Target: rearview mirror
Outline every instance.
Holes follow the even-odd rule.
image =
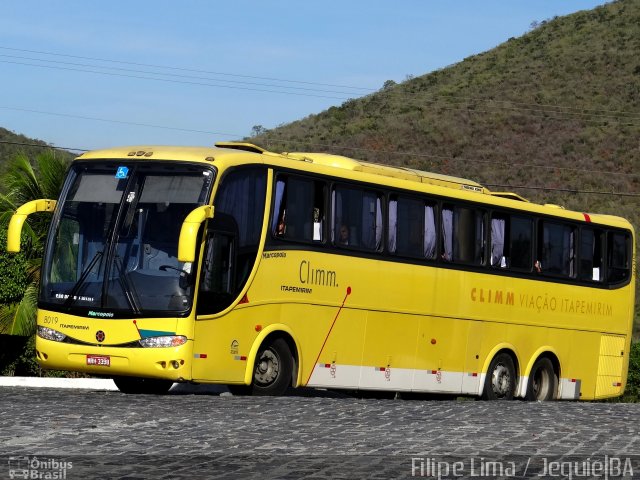
[[[29,202],[19,207],[11,218],[9,225],[7,237],[7,251],[10,252],[16,253],[20,251],[20,241],[23,225],[29,215],[38,212],[53,212],[57,203],[57,200],[41,199],[37,199]]]
[[[207,219],[213,218],[214,212],[213,206],[205,205],[196,208],[187,215],[182,225],[179,238],[178,249],[178,260],[181,262],[195,262],[195,255],[197,236],[200,225]]]

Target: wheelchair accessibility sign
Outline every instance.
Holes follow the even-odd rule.
[[[126,179],[128,176],[128,167],[123,166],[119,166],[115,175],[116,180],[117,179]]]

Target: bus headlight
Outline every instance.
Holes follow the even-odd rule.
[[[183,345],[186,343],[187,339],[185,336],[158,336],[154,337],[148,337],[140,340],[139,342],[141,346],[146,348],[149,347],[151,348],[156,347],[175,347]]]
[[[47,327],[38,326],[37,331],[37,335],[45,339],[53,341],[60,342],[65,341],[66,335],[62,333]]]

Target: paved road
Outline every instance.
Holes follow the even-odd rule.
[[[50,478],[55,473],[69,479],[102,478],[317,478],[414,478],[434,474],[443,478],[477,478],[482,473],[490,473],[484,478],[507,478],[513,475],[523,478],[574,478],[582,472],[591,474],[586,478],[617,478],[615,473],[633,473],[633,478],[640,478],[640,405],[604,403],[547,403],[357,399],[320,391],[282,398],[240,397],[214,391],[204,395],[176,393],[164,396],[129,396],[116,392],[0,387],[0,479],[28,473],[29,478]],[[548,475],[538,476],[546,466]],[[607,477],[601,465],[607,463]]]

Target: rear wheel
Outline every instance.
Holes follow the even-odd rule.
[[[130,394],[152,394],[159,395],[167,393],[173,384],[174,382],[170,380],[130,377],[114,377],[113,380],[118,389],[123,393]]]
[[[482,397],[487,400],[509,400],[513,399],[516,385],[516,375],[515,366],[512,357],[508,354],[503,352],[495,356],[490,365],[486,375],[484,388]]]
[[[285,340],[278,338],[270,342],[262,345],[257,355],[255,363],[251,390],[254,395],[279,396],[285,394],[292,384],[293,358],[290,350]]]
[[[546,401],[555,399],[558,385],[558,378],[555,372],[552,362],[547,358],[538,358],[533,366],[529,378],[525,399],[531,401]]]

